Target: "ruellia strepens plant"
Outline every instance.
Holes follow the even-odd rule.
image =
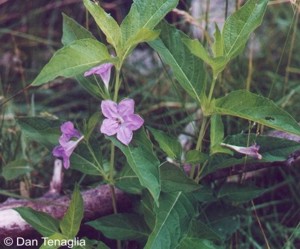
[[[261,24],[267,8],[268,0],[249,0],[239,9],[227,18],[221,30],[216,24],[214,34],[209,44],[191,38],[162,19],[178,5],[179,0],[134,0],[129,12],[120,25],[97,2],[83,0],[84,5],[106,38],[104,42],[97,40],[93,34],[70,17],[63,15],[63,25],[62,48],[57,51],[33,81],[32,86],[40,86],[59,77],[73,77],[93,97],[99,99],[99,112],[94,114],[82,125],[76,124],[71,120],[56,120],[39,117],[19,118],[18,123],[27,135],[47,146],[55,158],[61,159],[66,170],[76,170],[88,175],[101,176],[101,184],[110,184],[114,213],[87,223],[110,239],[117,240],[116,248],[125,248],[129,241],[136,241],[136,248],[157,249],[228,248],[230,238],[241,227],[241,219],[248,215],[242,205],[264,194],[266,190],[242,181],[231,182],[221,178],[218,172],[231,172],[226,170],[238,165],[246,169],[248,164],[270,163],[286,160],[291,153],[300,148],[297,142],[255,133],[225,135],[222,116],[231,116],[251,121],[261,127],[269,127],[282,132],[300,135],[300,127],[294,118],[269,99],[246,90],[236,90],[220,97],[216,97],[215,90],[221,74],[230,62],[243,51],[251,33]],[[163,62],[167,65],[183,90],[201,111],[202,117],[199,123],[195,122],[194,133],[189,137],[191,144],[188,148],[183,146],[175,136],[149,126],[135,109],[139,102],[129,97],[131,93],[120,94],[122,83],[122,70],[125,60],[140,43],[146,43],[157,52]],[[35,222],[30,218],[33,214],[46,224],[51,223],[46,235],[59,240],[74,239],[82,222],[83,202],[76,186],[70,207],[62,221],[57,222],[52,218],[33,211],[17,209],[30,224]],[[116,188],[131,194],[134,206],[129,213],[119,213],[114,193]],[[159,159],[156,152],[157,147],[164,153],[166,160]],[[122,164],[116,167],[117,153],[123,156]],[[45,234],[41,227],[32,225],[41,233]],[[107,248],[100,240],[98,248]],[[72,219],[77,212],[79,219]],[[99,144],[107,144],[105,148]]]

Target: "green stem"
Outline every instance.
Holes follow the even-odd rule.
[[[196,146],[196,150],[202,151],[202,144],[206,129],[208,118],[207,116],[204,116],[202,122]],[[194,178],[195,171],[196,167],[196,164],[194,164],[191,169],[190,174],[190,178]]]
[[[114,94],[113,101],[117,102],[118,98],[118,96],[120,85],[120,67],[116,67],[116,74],[115,85]]]
[[[210,104],[214,90],[216,82],[218,75],[213,75],[213,79],[211,85],[209,94],[208,99],[209,104]]]
[[[113,177],[114,179],[115,163],[115,146],[112,141],[111,144],[110,164],[109,178],[110,180],[110,188],[111,192],[112,204],[114,214],[116,214],[118,213],[117,206],[117,202],[116,198],[115,189],[113,182],[114,182]],[[113,100],[115,102],[119,101],[118,100],[118,96],[120,85],[120,70],[121,66],[119,65],[120,66],[116,66],[116,71],[115,84]],[[121,241],[117,240],[117,248],[120,249],[121,249]]]

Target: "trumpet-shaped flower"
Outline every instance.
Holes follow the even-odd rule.
[[[221,143],[221,145],[233,150],[239,153],[244,154],[248,156],[252,157],[256,159],[262,159],[262,155],[258,153],[260,146],[255,144],[249,147],[242,147],[228,144],[224,143]]]
[[[52,153],[55,157],[59,157],[63,159],[63,165],[67,170],[70,166],[70,157],[74,150],[77,146],[80,141],[84,138],[80,133],[79,131],[75,129],[73,123],[69,121],[64,123],[61,126],[61,130],[62,134],[59,139],[59,144],[61,144],[57,146],[53,149]]]
[[[109,85],[110,78],[111,74],[111,69],[113,66],[113,64],[111,63],[105,63],[98,66],[92,68],[84,73],[85,78],[86,77],[95,74],[99,75],[104,83],[107,89],[108,89]]]
[[[101,105],[101,109],[103,114],[106,118],[103,122],[100,128],[100,132],[106,135],[111,136],[117,134],[117,139],[124,144],[127,145],[131,142],[133,135],[133,131],[137,130],[143,125],[144,121],[140,116],[134,113],[134,104],[135,106],[134,100],[130,99],[124,99],[118,104],[110,100],[106,100],[102,101]]]

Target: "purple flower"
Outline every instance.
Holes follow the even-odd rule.
[[[108,90],[108,87],[110,79],[111,73],[111,69],[113,66],[113,64],[111,63],[106,63],[92,68],[84,73],[85,78],[86,77],[89,76],[93,74],[98,74],[100,76],[106,87]]]
[[[110,100],[105,100],[101,102],[101,108],[102,112],[106,119],[104,119],[100,129],[100,132],[106,135],[111,136],[117,134],[117,139],[123,143],[123,144],[127,145],[131,142],[133,135],[133,131],[137,130],[143,125],[144,121],[140,116],[134,113],[134,100],[130,99],[124,99],[118,104]]]
[[[79,131],[75,129],[73,123],[69,121],[64,123],[61,126],[61,130],[62,134],[59,139],[59,145],[54,148],[52,152],[53,156],[58,157],[62,157],[64,166],[67,170],[70,166],[70,157],[74,150],[77,146],[80,141],[84,138],[80,133]],[[73,140],[76,139],[77,137],[77,140]]]
[[[260,146],[255,144],[249,147],[242,147],[228,144],[224,143],[221,143],[221,145],[231,149],[239,153],[244,154],[248,156],[252,157],[256,159],[262,159],[262,155],[258,153]]]

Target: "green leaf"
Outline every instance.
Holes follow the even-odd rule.
[[[153,199],[150,194],[149,191],[143,191],[141,196],[140,209],[141,209],[144,216],[145,221],[148,226],[151,230],[151,232],[154,228],[155,224],[155,220],[156,216],[154,211],[154,207],[155,205]]]
[[[35,79],[32,84],[35,86],[37,86],[52,80],[59,76],[68,77],[73,77],[82,74],[89,69],[94,66],[101,64],[105,62],[112,61],[112,59],[106,47],[101,43],[94,39],[86,38],[87,39],[76,40],[73,42],[57,51],[50,60],[44,67],[40,73]]]
[[[208,52],[198,40],[193,40],[186,38],[182,40],[192,54],[201,59],[211,67],[213,71],[213,77],[216,77],[220,72],[224,70],[225,67],[229,60],[229,59],[224,56],[212,57]]]
[[[186,155],[185,163],[196,164],[203,163],[208,159],[208,155],[204,153],[199,151],[200,150],[191,150],[187,152]]]
[[[52,149],[53,145],[57,144],[60,134],[60,128],[61,122],[62,121],[45,118],[39,117],[24,117],[16,119],[18,124],[19,124],[24,135],[29,138],[42,144],[47,147],[47,148]]]
[[[192,220],[190,225],[189,230],[187,234],[187,238],[192,238],[205,239],[216,242],[221,242],[222,240],[222,239],[216,232],[212,230],[212,228],[205,223],[200,220],[199,220],[193,219],[195,220]]]
[[[124,214],[117,214],[109,215],[87,223],[87,224],[100,231],[108,238],[119,240],[131,240],[146,239],[149,234],[149,230],[142,216],[135,214],[129,214],[122,213]]]
[[[40,212],[27,207],[17,207],[19,208],[14,208],[28,224],[29,224],[37,231],[45,237],[48,237],[57,232],[59,232],[59,221],[55,219],[51,216],[43,212]]]
[[[128,164],[125,164],[125,165],[120,172],[116,178],[115,176],[115,183],[116,187],[126,192],[136,194],[140,194],[144,188],[145,187],[141,186],[138,176],[137,176]]]
[[[19,159],[10,162],[2,168],[2,175],[7,181],[12,180],[20,176],[28,173],[32,171],[33,170],[28,163],[28,161],[24,159]]]
[[[214,42],[212,46],[212,51],[215,57],[223,56],[224,52],[224,43],[222,39],[222,35],[217,24],[215,22],[215,29],[214,38]]]
[[[216,246],[214,243],[208,240],[204,239],[195,238],[185,237],[176,248],[177,249],[188,249],[193,248],[210,249],[225,249],[225,247]]]
[[[231,167],[235,165],[248,163],[271,162],[286,161],[290,154],[300,149],[300,145],[298,142],[287,140],[281,138],[266,136],[258,136],[255,134],[245,135],[247,134],[239,134],[226,137],[224,141],[226,143],[244,147],[253,145],[255,143],[260,146],[259,152],[262,156],[262,159],[258,161],[254,159],[248,158],[246,162],[244,157],[239,154],[235,155],[240,159],[223,154],[215,154],[209,158],[207,167],[203,170],[202,175],[203,176],[216,171],[220,169]]]
[[[244,146],[244,147],[255,144],[255,143],[260,146],[259,152],[263,157],[261,161],[265,162],[284,161],[288,159],[289,155],[296,151],[300,149],[300,143],[293,141],[275,137],[265,136],[253,134],[248,135],[244,134],[239,134],[226,137],[225,142],[231,144],[239,146]]]
[[[188,230],[190,222],[196,214],[197,207],[195,201],[191,195],[185,194],[181,192],[169,194],[162,193],[159,200],[160,206],[155,208],[156,217],[156,221],[154,229],[150,235],[148,239],[147,243],[144,248],[147,249],[171,249],[176,248],[180,240]]]
[[[150,142],[145,133],[143,129],[139,130],[141,131],[135,133],[135,138],[128,147],[122,144],[116,139],[113,137],[108,137],[114,144],[116,146],[121,150],[126,157],[128,163],[132,169],[138,177],[141,184],[143,186],[149,190],[152,196],[156,202],[158,202],[161,186],[160,188],[159,171],[159,167],[160,163],[149,146]],[[144,141],[148,142],[141,142],[139,141]]]
[[[80,228],[82,218],[83,218],[84,209],[82,196],[81,196],[78,185],[76,185],[72,195],[72,198],[69,206],[63,218],[60,222],[60,228],[62,232],[62,234],[66,236],[69,239],[73,239],[77,234]]]
[[[73,42],[73,41],[88,38],[95,39],[95,38],[88,30],[83,27],[73,19],[69,17],[63,13],[63,32],[62,41],[63,45],[67,45]]]
[[[224,43],[224,52],[225,56],[231,58],[237,55],[245,45],[249,37],[250,33],[254,31],[261,23],[265,12],[267,7],[268,0],[248,0],[241,8],[230,16],[226,21],[223,29],[222,36]]]
[[[224,183],[218,193],[218,198],[224,198],[227,200],[235,202],[246,202],[258,197],[266,192],[266,189],[262,189],[255,186],[246,185],[242,185],[237,183],[226,183],[225,185]]]
[[[147,28],[142,28],[133,36],[126,42],[123,53],[126,55],[128,55],[135,47],[137,45],[140,43],[144,42],[148,42],[154,40],[158,37],[160,32],[155,30],[145,29]]]
[[[228,205],[223,202],[214,202],[205,207],[200,214],[200,221],[205,224],[210,228],[210,235],[212,231],[221,239],[224,240],[229,238],[240,226],[240,216],[245,215],[245,210],[234,206]]]
[[[111,44],[117,51],[119,47],[121,39],[121,31],[119,26],[117,22],[108,14],[96,3],[89,0],[83,0],[83,2],[85,6],[91,15],[92,15],[96,22],[99,27],[106,36],[107,40],[107,42]]]
[[[86,248],[101,249],[110,249],[106,244],[101,241],[97,240],[93,240],[86,237],[81,238],[86,242]]]
[[[224,137],[224,129],[223,122],[220,115],[212,115],[211,119],[210,134],[210,154],[221,153],[232,154],[232,152],[227,148],[225,148],[220,145],[223,141]]]
[[[67,241],[68,238],[60,233],[56,233],[50,236],[47,236],[47,239],[45,239],[44,244],[39,248],[42,249],[55,249],[62,248],[58,245],[62,244],[62,241]],[[53,245],[54,240],[59,241],[60,241],[57,246],[55,245]]]
[[[280,108],[272,101],[268,99],[263,97],[244,90],[237,90],[239,91],[234,91],[223,97],[215,100],[212,113],[223,115],[230,115],[239,117],[259,123],[273,128],[279,130],[295,134],[300,135],[300,127],[296,121],[294,120],[292,116]]]
[[[170,11],[177,6],[179,0],[167,0],[169,1],[161,0],[135,0],[132,5],[130,10],[128,14],[121,24],[122,40],[125,48],[133,46],[127,43],[127,41],[136,36],[136,33],[140,32],[141,29],[153,30],[156,26],[164,17]]]
[[[205,100],[205,73],[202,61],[191,53],[187,47],[183,44],[182,39],[188,37],[183,33],[165,22],[163,22],[158,26],[161,30],[160,39],[150,42],[149,41],[149,45],[158,52],[164,62],[170,66],[176,78],[185,91],[199,103],[204,102]]]
[[[95,39],[91,33],[71,18],[65,15],[63,15],[63,33],[62,42],[64,45],[68,45],[73,42],[77,40],[88,38],[92,38]],[[87,78],[82,75],[76,75],[74,77],[83,88],[89,93],[93,96],[97,98],[104,98],[105,91],[104,88],[104,83],[103,86],[103,90],[99,85],[95,77],[89,77]]]
[[[95,130],[95,129],[98,125],[101,119],[100,117],[100,113],[101,112],[97,111],[95,113],[90,116],[87,122],[84,133],[85,140],[89,140],[92,134]]]
[[[148,128],[153,135],[155,139],[159,144],[159,146],[167,155],[169,157],[173,159],[180,160],[181,158],[182,148],[179,142],[176,138],[171,137],[163,132],[149,127]]]
[[[161,185],[163,193],[164,192],[178,192],[180,191],[185,192],[189,192],[197,190],[201,187],[191,179],[178,167],[174,165],[167,163],[166,163],[162,165],[161,164],[160,169]]]

